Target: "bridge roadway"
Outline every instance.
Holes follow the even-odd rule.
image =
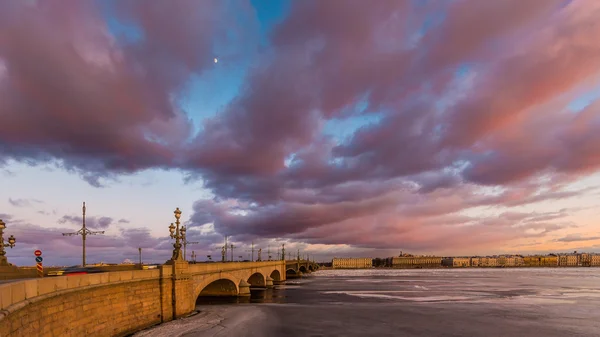
[[[23,280],[0,284],[0,337],[32,336],[124,336],[147,327],[175,319],[193,312],[197,298],[201,296],[250,296],[250,287],[267,288],[286,280],[286,275],[317,269],[315,265],[307,261],[276,261],[209,263],[189,264],[183,260],[175,263],[162,265],[152,270],[135,270]]]

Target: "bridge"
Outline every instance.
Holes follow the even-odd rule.
[[[18,281],[0,285],[0,337],[32,336],[124,336],[153,325],[163,323],[187,315],[194,311],[199,296],[250,296],[250,287],[268,288],[286,280],[286,272],[315,270],[314,264],[307,261],[293,261],[296,265],[283,261],[240,262],[190,264],[180,259],[151,270],[132,270],[80,275],[52,277]]]
[[[319,265],[313,262],[306,260],[286,260],[286,278],[293,278],[303,276],[301,275],[310,273],[319,269]]]

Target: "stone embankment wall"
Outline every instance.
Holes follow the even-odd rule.
[[[161,282],[161,270],[140,270],[37,279],[0,285],[0,337],[33,336],[123,336],[146,327],[172,319],[171,292],[171,282]]]

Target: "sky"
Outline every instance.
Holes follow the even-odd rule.
[[[225,235],[234,245],[234,258],[251,258],[251,245],[276,259],[279,247],[322,262],[337,257],[386,257],[406,253],[449,256],[600,251],[600,9],[600,1],[530,0],[379,1],[177,0],[170,1],[8,0],[0,2],[0,216],[7,226],[3,239],[14,234],[18,244],[6,250],[9,261],[17,265],[35,265],[33,250],[42,249],[45,265],[75,265],[81,262],[81,237],[61,235],[81,229],[81,203],[87,206],[86,222],[89,229],[106,233],[87,237],[87,263],[137,261],[140,247],[144,262],[162,263],[170,258],[173,242],[167,229],[178,206],[188,235],[187,256],[194,250],[198,260],[219,259]]]

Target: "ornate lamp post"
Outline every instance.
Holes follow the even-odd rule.
[[[3,233],[4,229],[6,228],[6,224],[0,219],[0,265],[5,266],[9,265],[5,256],[6,253],[4,247],[10,247],[11,249],[15,246],[16,240],[14,236],[12,234],[9,238],[7,243],[4,242]]]
[[[174,215],[176,219],[175,226],[172,222],[169,227],[170,237],[175,239],[175,243],[173,245],[174,249],[171,261],[184,261],[181,250],[182,245],[180,241],[185,238],[185,228],[182,226],[180,229],[180,222],[181,212],[178,207],[174,212]]]

